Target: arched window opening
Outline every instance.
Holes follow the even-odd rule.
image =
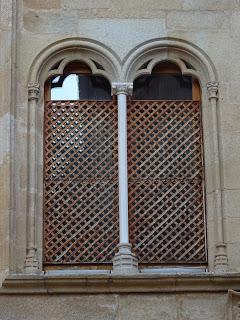
[[[167,62],[156,65],[151,75],[141,76],[134,81],[133,92],[133,99],[128,102],[128,170],[129,192],[129,220],[130,240],[140,265],[207,265],[206,252],[204,190],[203,147],[200,96],[200,88],[197,80],[190,76],[182,76],[179,69],[173,64]]]
[[[51,77],[46,84],[45,89],[45,94],[46,100],[94,100],[101,101],[112,100],[111,93],[111,88],[110,84],[107,79],[102,76],[97,76],[92,74],[89,67],[82,63],[77,62],[73,62],[68,64],[64,70],[64,74]]]
[[[169,62],[163,62],[154,67],[151,75],[143,75],[139,77],[134,81],[133,94],[132,99],[137,100],[199,100],[200,96],[199,95],[200,90],[199,85],[197,80],[191,76],[183,76],[179,68],[175,65]]]
[[[54,76],[47,80],[45,86],[45,123],[44,130],[45,134],[44,155],[45,170],[44,175],[44,267],[48,268],[55,265],[62,266],[87,265],[91,267],[100,266],[108,267],[111,263],[118,241],[118,189],[117,184],[118,174],[117,167],[118,163],[117,146],[117,104],[111,98],[109,81],[103,77],[92,75],[90,68],[82,63],[74,62],[66,66],[63,74]]]

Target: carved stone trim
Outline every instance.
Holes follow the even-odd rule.
[[[27,249],[27,253],[24,268],[26,273],[29,274],[35,274],[39,271],[39,267],[37,257],[37,249],[32,247]]]
[[[29,101],[34,100],[38,101],[40,91],[40,87],[39,83],[35,82],[36,83],[29,83],[28,86],[28,99]]]
[[[117,273],[124,274],[134,273],[138,273],[138,263],[137,259],[133,253],[131,251],[131,247],[132,247],[130,243],[120,243],[118,246],[119,251],[115,256],[113,259],[113,272],[117,274]]]
[[[132,95],[133,87],[133,83],[124,83],[118,82],[120,83],[114,82],[116,83],[112,83],[112,95],[120,95],[118,94]]]
[[[221,131],[219,128],[219,109],[217,104],[219,83],[216,81],[209,81],[207,85],[209,104],[212,110],[212,123],[211,121],[212,129],[212,138],[213,148],[212,152],[214,156],[215,168],[215,186],[213,194],[214,194],[215,215],[216,227],[216,240],[215,249],[214,268],[215,272],[226,272],[229,268],[228,263],[227,250],[225,240],[225,231],[224,222],[225,224],[224,209],[222,203],[222,196],[223,184],[221,176],[221,172],[223,169],[221,166],[221,162],[222,156],[220,147],[222,143],[221,136]]]
[[[157,38],[150,41],[148,40],[135,47],[125,58],[123,66],[123,74],[121,78],[127,82],[131,82],[138,76],[145,73],[138,69],[147,62],[152,59],[159,63],[168,60],[177,63],[183,74],[189,75],[190,74],[200,80],[201,85],[209,81],[217,81],[217,73],[213,63],[207,54],[200,48],[190,42],[184,40],[168,37],[170,38]],[[194,68],[190,69],[182,61],[186,61]],[[181,64],[180,58],[182,60]]]
[[[28,275],[9,275],[5,280],[0,290],[0,294],[24,294],[41,293],[45,294],[54,293],[113,293],[169,293],[184,292],[188,293],[195,292],[208,292],[227,293],[229,289],[236,290],[240,290],[240,273],[223,275],[205,274],[172,274],[167,275],[161,274],[116,274],[73,274],[67,274],[65,270],[63,273],[50,274]],[[234,320],[238,318],[228,318]],[[235,299],[232,304],[235,305]],[[240,299],[237,295],[236,299]]]
[[[226,244],[224,243],[217,243],[216,246],[216,252],[215,256],[214,267],[216,272],[226,272],[228,269],[228,259],[227,255]]]
[[[207,85],[208,96],[209,100],[212,99],[218,99],[218,93],[219,83],[215,81],[210,81],[212,82],[208,82]]]

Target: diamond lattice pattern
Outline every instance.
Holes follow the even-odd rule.
[[[203,180],[202,139],[200,108],[199,102],[189,101],[130,101],[128,105],[128,158],[129,180],[129,219],[130,237],[133,248],[138,258],[140,263],[179,263],[183,264],[192,263],[206,263],[204,211],[203,199],[204,195]]]
[[[114,101],[53,101],[45,103],[45,184],[44,245],[44,264],[91,263],[111,263],[118,240],[118,222],[117,149],[117,107]]]

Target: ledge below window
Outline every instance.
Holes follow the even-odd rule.
[[[0,294],[29,294],[82,293],[88,294],[97,293],[175,293],[192,292],[226,292],[230,289],[237,291],[240,290],[240,273],[229,273],[215,274],[211,273],[185,274],[143,274],[123,275],[105,274],[101,273],[97,274],[56,274],[46,273],[48,274],[34,275],[12,274],[7,277],[3,283],[2,288],[0,288]]]

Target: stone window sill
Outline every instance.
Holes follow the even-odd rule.
[[[3,283],[2,288],[0,288],[0,294],[29,294],[82,293],[88,294],[93,293],[158,293],[201,292],[226,292],[230,289],[237,291],[240,290],[240,273],[220,273],[222,274],[205,273],[185,274],[187,273],[164,274],[155,273],[149,274],[141,274],[121,275],[101,273],[87,274],[66,274],[68,273],[55,274],[50,272],[37,275],[13,274],[8,276]]]

